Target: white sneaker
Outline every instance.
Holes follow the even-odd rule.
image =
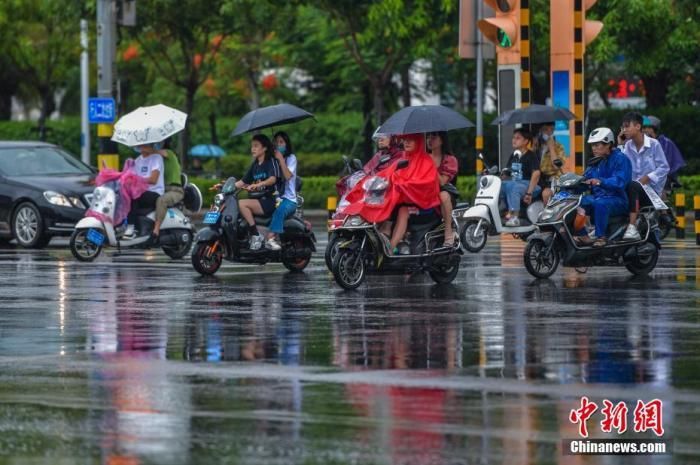
[[[641,238],[639,233],[635,225],[634,224],[630,224],[627,228],[623,237],[624,242],[625,241],[633,241],[640,240]]]
[[[250,240],[250,250],[259,250],[262,246],[264,242],[264,239],[262,235],[258,234],[257,235],[253,235]]]
[[[135,227],[134,225],[130,224],[128,224],[125,230],[122,235],[125,238],[133,238],[136,236]]]
[[[265,243],[265,247],[270,250],[276,251],[281,250],[281,245],[276,238],[270,238],[272,239],[268,239]]]
[[[507,220],[507,221],[505,224],[505,226],[510,227],[516,227],[520,226],[520,223],[519,218],[514,216]]]

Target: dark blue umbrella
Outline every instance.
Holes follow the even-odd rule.
[[[251,111],[242,117],[231,136],[236,136],[244,133],[275,126],[292,123],[309,118],[313,118],[313,114],[291,104],[284,103],[261,108]]]
[[[198,157],[202,157],[206,158],[209,157],[216,158],[221,157],[225,155],[225,150],[219,146],[210,144],[200,144],[193,147],[192,148],[189,153],[191,156]]]
[[[406,107],[394,114],[378,129],[377,133],[390,134],[409,134],[444,131],[473,127],[473,123],[459,113],[451,109],[441,105],[424,105],[420,106],[412,106]]]
[[[492,122],[493,125],[535,124],[552,122],[562,120],[570,120],[575,119],[575,115],[566,108],[548,106],[546,105],[533,104],[526,107],[507,111],[503,113]]]

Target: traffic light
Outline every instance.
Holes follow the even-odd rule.
[[[498,109],[499,114],[509,110],[529,105],[531,101],[530,56],[529,0],[482,0],[488,5],[494,9],[495,16],[478,21],[478,27],[486,38],[495,44],[497,57]],[[511,154],[511,139],[514,126],[499,126],[499,158],[502,166]]]
[[[497,49],[497,61],[499,65],[520,65],[520,58],[520,4],[521,0],[484,0],[486,4],[493,8],[496,16],[495,17],[482,19],[478,21],[478,26],[485,37],[496,45]]]
[[[583,173],[584,131],[583,123],[585,110],[584,75],[584,57],[586,46],[597,37],[603,27],[603,22],[585,20],[585,12],[595,4],[597,0],[550,0],[550,52],[552,99],[554,105],[570,109],[577,117],[571,122],[557,121],[555,128],[555,135],[562,144],[569,155],[565,164],[565,170]]]

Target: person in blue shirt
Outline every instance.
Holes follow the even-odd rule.
[[[628,201],[626,193],[626,189],[631,180],[632,167],[629,160],[615,145],[615,136],[609,128],[602,127],[592,131],[588,139],[594,157],[589,163],[584,175],[592,190],[592,195],[583,196],[580,204],[593,219],[595,227],[595,237],[582,236],[578,239],[578,243],[600,247],[607,245],[606,232],[610,216],[619,216],[628,214]]]

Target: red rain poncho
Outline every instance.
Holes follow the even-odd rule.
[[[439,186],[437,170],[431,157],[425,152],[425,137],[421,134],[403,135],[404,139],[413,139],[418,147],[415,152],[404,152],[403,157],[399,158],[388,167],[375,175],[387,179],[389,183],[382,204],[368,204],[365,200],[364,184],[373,177],[367,177],[356,185],[346,198],[350,204],[343,212],[349,215],[361,215],[365,220],[376,223],[389,219],[395,208],[401,205],[414,205],[421,209],[427,209],[436,207],[440,204],[439,195]],[[405,168],[397,170],[397,162],[402,159],[407,159],[410,164]]]

